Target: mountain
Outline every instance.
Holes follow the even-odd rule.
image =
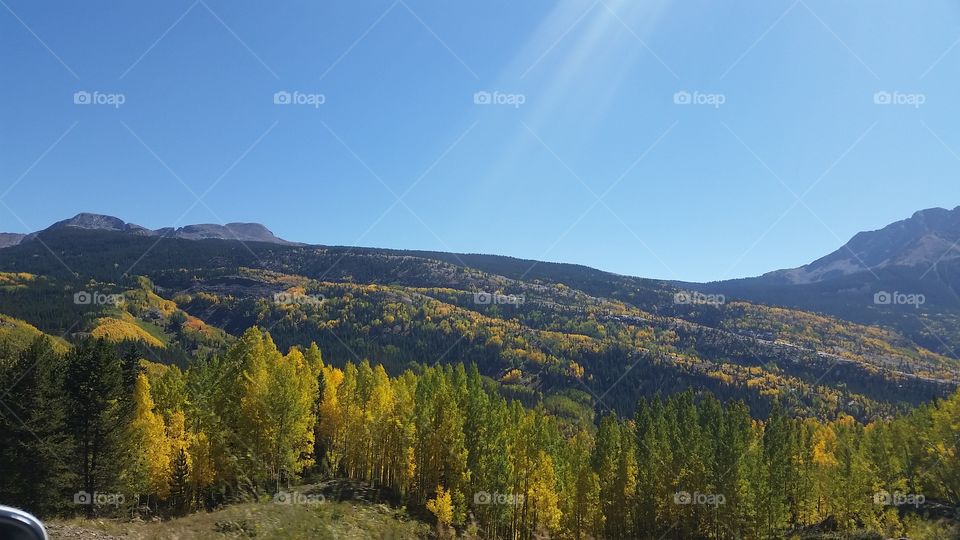
[[[92,230],[108,230],[139,233],[148,229],[135,224],[129,224],[118,218],[110,216],[88,213],[81,213],[69,219],[58,222],[51,225],[50,229],[69,227],[73,227]]]
[[[893,223],[879,230],[859,233],[838,250],[800,268],[773,271],[758,277],[702,284],[680,284],[705,293],[722,294],[738,299],[817,312],[869,325],[881,325],[896,328],[918,343],[933,350],[956,357],[956,351],[960,351],[960,206],[951,210],[936,208],[919,211],[907,219]]]
[[[916,212],[911,218],[896,222],[876,231],[860,232],[838,250],[809,264],[799,268],[777,271],[766,274],[762,278],[794,284],[803,284],[826,281],[868,271],[876,271],[893,267],[919,268],[923,273],[938,264],[960,258],[960,206],[951,210],[934,208]]]
[[[287,245],[297,244],[277,237],[263,225],[256,223],[198,224],[177,228],[169,227],[156,230],[151,230],[136,224],[126,222],[113,216],[89,213],[81,213],[71,218],[55,223],[43,231],[48,231],[71,228],[78,229],[119,232],[143,236],[158,236],[196,240],[216,239],[229,240],[237,240],[243,242],[263,242]],[[0,249],[35,239],[42,231],[28,234],[0,233]]]
[[[14,245],[16,245],[20,243],[26,235],[18,233],[0,233],[0,249]]]
[[[292,245],[293,243],[277,237],[263,225],[256,223],[228,223],[224,225],[206,224],[190,225],[177,229],[172,233],[173,237],[192,240],[211,239],[236,240],[255,242],[263,242]]]
[[[281,348],[317,341],[326,360],[335,364],[367,358],[395,374],[413,364],[474,362],[485,376],[501,381],[502,391],[530,405],[542,403],[557,414],[591,419],[593,410],[611,408],[630,415],[639,397],[675,393],[691,387],[706,389],[724,399],[743,399],[757,415],[766,415],[775,399],[794,410],[826,416],[844,412],[860,418],[892,413],[946,394],[960,383],[960,363],[952,355],[939,353],[896,328],[858,324],[802,310],[771,307],[761,302],[704,299],[689,292],[693,287],[608,273],[580,265],[541,262],[500,256],[297,244],[253,240],[241,243],[205,226],[157,232],[111,219],[86,217],[37,232],[38,242],[28,241],[0,250],[0,314],[21,320],[46,333],[75,339],[88,334],[140,345],[148,358],[173,364],[219,351],[253,324],[266,328]],[[228,232],[268,239],[260,226],[244,226]]]

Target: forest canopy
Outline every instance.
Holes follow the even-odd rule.
[[[0,419],[0,498],[43,516],[76,514],[122,516],[146,509],[165,516],[210,509],[232,501],[270,499],[292,490],[306,477],[344,478],[378,487],[432,519],[442,534],[469,531],[482,538],[528,538],[537,534],[575,538],[659,538],[669,534],[687,538],[767,538],[813,528],[842,531],[871,531],[884,536],[901,536],[923,520],[945,516],[960,502],[960,393],[902,415],[862,423],[845,414],[829,421],[791,416],[777,405],[766,420],[752,419],[746,404],[693,390],[639,401],[632,417],[599,411],[595,428],[552,415],[540,404],[530,408],[504,396],[498,383],[480,375],[475,365],[418,365],[392,376],[380,364],[346,362],[340,368],[326,363],[317,345],[279,350],[268,332],[249,328],[224,354],[193,360],[185,369],[143,360],[134,352],[123,354],[105,340],[90,337],[66,351],[40,335],[1,366],[0,380],[8,391]]]

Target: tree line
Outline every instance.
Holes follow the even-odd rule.
[[[393,376],[366,361],[336,367],[325,363],[317,345],[280,352],[267,332],[251,327],[223,354],[195,360],[185,369],[141,360],[134,351],[123,355],[103,340],[85,339],[61,355],[41,336],[0,365],[0,501],[43,515],[128,515],[132,512],[178,515],[240,500],[261,500],[294,488],[306,478],[344,478],[378,487],[434,521],[441,537],[460,533],[476,538],[777,538],[807,530],[867,531],[886,536],[914,534],[937,517],[954,516],[960,496],[960,393],[897,417],[877,418],[865,425],[844,414],[832,419],[794,418],[776,406],[765,421],[753,419],[746,405],[690,390],[639,402],[635,415],[598,414],[596,426],[579,426],[502,396],[496,383],[463,365],[418,366]]]

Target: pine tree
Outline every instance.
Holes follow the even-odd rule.
[[[637,442],[635,446],[637,457],[637,491],[636,508],[634,512],[634,533],[641,538],[658,538],[667,533],[669,518],[673,499],[673,488],[667,467],[670,459],[670,450],[667,438],[668,433],[662,400],[658,397],[651,402],[641,401],[635,417],[636,434]]]
[[[63,394],[64,361],[53,350],[47,337],[37,337],[24,351],[17,355],[8,370],[17,380],[6,380],[2,386],[5,391],[0,408],[0,500],[42,516],[64,510],[68,501],[72,501],[72,491],[68,488],[75,484],[76,477],[69,465],[75,443],[66,428],[67,406]]]
[[[615,413],[610,413],[601,420],[597,435],[593,458],[593,469],[597,472],[599,479],[601,508],[601,512],[605,518],[604,531],[604,536],[608,538],[621,538],[626,525],[625,509],[617,505],[620,465],[621,443],[621,436],[619,424]]]
[[[110,345],[101,339],[88,338],[75,346],[68,355],[64,385],[68,406],[68,428],[76,443],[76,461],[79,465],[80,488],[90,495],[116,482],[113,466],[117,461],[119,447],[116,435],[121,424],[122,412],[122,372],[120,360]],[[87,516],[93,516],[95,505],[86,505]]]
[[[171,508],[176,515],[182,515],[190,511],[191,491],[190,470],[188,456],[184,448],[179,448],[172,462],[170,484],[170,490]]]
[[[759,512],[765,536],[777,536],[789,525],[789,511],[788,490],[794,481],[793,476],[794,469],[792,459],[794,452],[791,426],[777,403],[764,427],[762,444],[763,443],[764,470],[763,483],[759,488],[760,494],[759,501],[760,505]]]

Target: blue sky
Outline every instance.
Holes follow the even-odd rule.
[[[260,2],[233,0],[134,2],[1,0],[0,5],[0,231],[30,231],[83,211],[106,213],[152,228],[202,222],[258,221],[288,239],[314,243],[490,253],[576,263],[631,275],[701,281],[746,276],[803,264],[837,248],[857,231],[878,228],[923,208],[959,205],[960,133],[958,126],[960,7],[956,2],[847,1],[643,2],[621,0],[446,2],[411,0]]]

